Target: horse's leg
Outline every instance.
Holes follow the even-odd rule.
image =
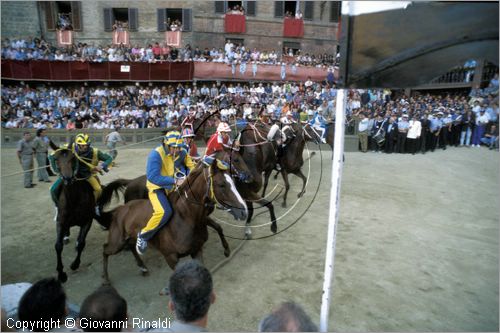
[[[58,222],[57,225],[57,235],[56,239],[55,248],[57,256],[57,263],[58,279],[63,283],[67,281],[67,275],[64,271],[64,267],[62,261],[62,253],[64,245],[63,242],[63,238],[66,233],[66,228],[62,228],[60,222]]]
[[[79,233],[76,247],[77,251],[77,255],[70,267],[73,271],[79,268],[80,264],[80,260],[81,254],[86,244],[86,238],[92,224],[92,220],[90,220],[90,221],[80,228],[80,232]]]
[[[203,255],[203,250],[202,248],[196,253],[191,255],[192,259],[198,260],[199,261],[203,264],[204,264]]]
[[[287,205],[286,201],[288,192],[289,192],[290,186],[288,178],[288,174],[286,170],[284,169],[281,170],[282,177],[285,183],[285,191],[282,206],[283,207],[285,208]]]
[[[272,172],[272,170],[266,170],[264,176],[264,181],[263,188],[262,197],[265,197],[265,193],[267,188],[270,176]]]
[[[172,270],[175,270],[175,268],[179,260],[178,254],[176,253],[172,253],[168,255],[163,254],[167,263]]]
[[[277,231],[277,227],[276,218],[274,210],[274,207],[271,201],[269,201],[264,198],[260,197],[255,193],[251,193],[249,198],[247,198],[247,199],[259,204],[263,206],[265,206],[269,209],[271,220],[271,231],[274,233],[278,232]],[[247,225],[249,224],[249,220],[247,220]],[[250,207],[249,209],[249,217],[250,215]],[[247,206],[249,201],[248,200],[247,204]],[[253,206],[252,205],[252,210],[253,210]],[[253,211],[252,212],[253,215]]]
[[[273,178],[274,178],[275,181],[280,173],[280,171],[277,171]]]
[[[209,217],[206,218],[207,225],[214,229],[218,234],[220,238],[222,245],[224,248],[224,253],[225,257],[229,257],[231,252],[228,244],[223,233],[223,229],[222,228],[219,224]]]
[[[245,232],[245,236],[247,239],[251,239],[252,235],[252,232],[250,226],[251,220],[253,216],[254,210],[252,201],[246,201],[246,203],[248,211],[248,216],[246,222]]]
[[[302,179],[303,183],[301,192],[297,195],[298,198],[302,197],[305,192],[305,189],[307,181],[307,177],[303,174],[301,170],[299,169],[298,171],[294,172],[294,174]]]
[[[131,247],[130,245],[130,249],[143,276],[145,276],[149,274],[148,268],[145,265],[141,257],[137,252],[135,245],[134,243]]]

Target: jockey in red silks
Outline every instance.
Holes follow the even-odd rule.
[[[226,122],[222,122],[218,125],[216,133],[211,136],[207,143],[207,147],[206,149],[205,156],[209,156],[215,153],[215,152],[223,150],[225,146],[225,148],[233,148],[237,150],[239,149],[239,141],[234,141],[234,145],[230,137],[231,130],[229,126]]]

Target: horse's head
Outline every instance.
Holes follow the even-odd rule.
[[[321,142],[321,135],[314,130],[313,127],[308,124],[306,124],[303,128],[303,133],[305,141],[312,141],[317,144],[320,144]]]
[[[226,209],[238,220],[245,220],[248,215],[247,205],[237,190],[236,186],[230,174],[230,167],[228,163],[215,158],[209,167],[209,196],[212,201]]]
[[[239,151],[229,148],[225,148],[222,152],[218,152],[215,157],[229,165],[229,172],[232,177],[244,183],[250,183],[254,181],[251,171],[245,162]]]
[[[66,185],[71,183],[75,179],[75,175],[77,160],[74,153],[70,149],[66,148],[59,148],[53,155],[54,160],[61,177]]]

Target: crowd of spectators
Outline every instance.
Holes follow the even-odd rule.
[[[58,48],[42,38],[12,39],[7,38],[2,41],[2,59],[21,60],[44,60],[104,62],[153,62],[166,61],[184,61],[233,63],[280,64],[284,62],[293,63],[298,66],[309,66],[326,68],[334,66],[338,61],[338,57],[329,54],[317,55],[302,52],[298,50],[286,49],[281,52],[274,50],[264,50],[250,49],[241,44],[235,45],[229,39],[223,48],[214,47],[201,49],[188,44],[180,48],[170,47],[164,42],[155,42],[144,45],[96,45],[92,43],[76,43],[70,46]],[[118,22],[114,24],[115,29],[120,29],[122,23]],[[175,21],[168,24],[171,28],[176,25]]]
[[[327,114],[333,114],[336,91],[333,86],[308,80],[304,83],[257,83],[253,84],[231,83],[200,83],[184,83],[150,86],[135,85],[110,87],[104,86],[77,86],[73,87],[53,85],[49,86],[41,84],[37,86],[2,86],[2,127],[7,128],[38,128],[42,127],[68,130],[85,128],[104,129],[119,125],[123,128],[151,128],[177,126],[191,112],[199,115],[208,112],[212,113],[219,111],[222,117],[228,120],[244,116],[254,118],[264,109],[271,109],[276,118],[290,110],[298,119],[301,111],[312,114],[320,108]]]
[[[290,111],[295,119],[305,121],[321,110],[327,119],[333,120],[334,115],[336,88],[327,82],[307,82],[261,83],[184,83],[160,85],[73,86],[44,85],[2,86],[2,127],[9,128],[98,129],[112,129],[118,127],[131,129],[144,128],[162,128],[180,125],[188,115],[199,117],[206,113],[218,113],[225,121],[236,122],[240,119],[255,119],[263,112],[270,112],[274,119],[278,119]],[[491,126],[498,122],[498,73],[491,81],[489,86],[483,89],[472,89],[470,94],[417,94],[411,97],[397,94],[389,89],[363,90],[349,90],[347,105],[347,133],[366,132],[367,144],[362,150],[394,152],[405,152],[412,151],[404,139],[409,131],[407,123],[417,119],[421,122],[422,132],[419,143],[427,136],[427,141],[422,147],[423,152],[448,145],[481,145],[480,140],[492,131]],[[429,133],[434,132],[437,126],[444,129],[439,132],[440,138],[437,143],[432,144],[433,140]],[[376,143],[379,127],[383,127],[384,141],[382,147]],[[486,126],[482,128],[478,122],[483,122],[487,116]],[[473,119],[465,117],[471,110]],[[439,124],[430,124],[439,117]],[[465,130],[464,139],[461,130]]]
[[[54,278],[41,279],[32,285],[25,283],[2,286],[2,300],[9,299],[7,303],[2,303],[2,331],[39,331],[118,332],[122,331],[151,332],[197,332],[208,331],[210,308],[216,301],[211,272],[196,260],[179,263],[168,282],[169,300],[162,310],[163,318],[151,320],[131,315],[125,298],[112,286],[101,286],[85,298],[80,307],[71,305],[77,311],[69,312],[67,294],[61,282]],[[300,305],[292,302],[284,302],[254,326],[260,332],[307,332],[318,331],[317,327]],[[167,314],[174,313],[174,318]]]

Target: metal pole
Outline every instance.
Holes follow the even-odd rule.
[[[334,264],[336,240],[336,233],[340,204],[340,194],[343,162],[344,140],[345,118],[346,90],[341,89],[337,91],[334,144],[333,153],[333,163],[331,173],[331,188],[330,195],[329,218],[326,252],[322,300],[320,318],[320,332],[328,332],[328,327],[329,311],[332,293],[332,282],[334,275]]]

